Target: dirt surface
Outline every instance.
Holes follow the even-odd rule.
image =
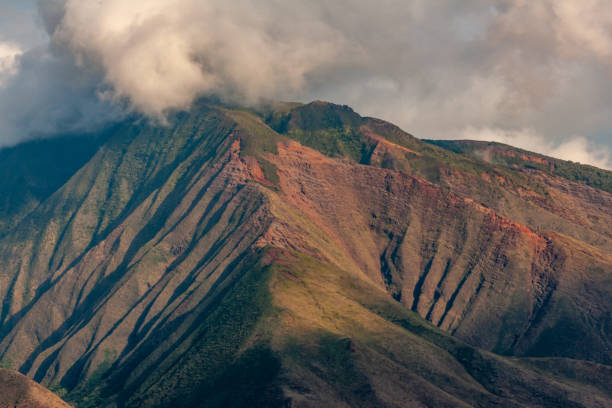
[[[53,393],[30,379],[16,372],[4,369],[0,369],[0,407],[5,408],[70,408],[70,406]]]

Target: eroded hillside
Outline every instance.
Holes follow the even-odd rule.
[[[319,102],[308,105],[283,105],[257,112],[201,104],[190,113],[177,114],[167,127],[128,123],[116,129],[82,168],[15,226],[5,228],[0,238],[1,360],[42,383],[64,390],[77,406],[274,406],[294,405],[405,406],[405,400],[416,406],[605,406],[610,402],[612,348],[610,343],[612,276],[612,195],[606,191],[545,172],[530,174],[456,153],[423,142],[382,121],[361,117],[348,108]]]

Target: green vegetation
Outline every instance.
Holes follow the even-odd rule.
[[[117,352],[113,350],[106,349],[103,351],[104,357],[103,361],[92,371],[93,372],[89,375],[87,387],[92,389],[96,387],[102,380],[104,376],[109,370],[112,366],[116,360],[118,356]]]
[[[238,132],[241,143],[241,154],[247,156],[258,158],[268,153],[277,154],[277,143],[284,138],[265,125],[260,118],[249,112],[240,110],[236,111],[225,111],[232,119],[236,121],[239,127]]]
[[[573,407],[577,403],[567,393],[571,390],[579,390],[587,395],[592,391],[589,378],[597,377],[600,367],[584,370],[581,362],[563,360],[586,375],[579,379],[558,378],[549,381],[550,372],[545,369],[535,372],[528,361],[519,366],[520,359],[507,359],[469,346],[435,327],[358,276],[302,254],[292,253],[281,256],[275,269],[275,300],[281,308],[280,321],[285,322],[276,332],[276,343],[282,344],[278,352],[283,362],[286,377],[295,394],[303,393],[309,398],[320,398],[330,404],[364,407],[387,406],[413,400],[429,406],[511,406],[528,405]],[[594,395],[605,400],[605,385],[601,384]],[[391,384],[402,384],[401,392]]]
[[[177,362],[172,365],[171,371],[163,376],[153,375],[159,379],[129,399],[128,406],[139,406],[143,402],[148,405],[178,407],[183,406],[187,407],[200,406],[198,401],[204,398],[210,398],[210,405],[205,404],[202,406],[240,406],[228,402],[233,398],[255,398],[258,389],[267,387],[275,378],[278,368],[274,356],[267,351],[265,345],[258,345],[248,353],[241,352],[241,348],[245,346],[260,320],[273,313],[268,285],[271,269],[261,264],[260,255],[254,255],[252,259],[240,263],[235,272],[237,280],[227,295],[220,299],[218,305],[211,312],[203,311],[203,320],[193,328],[197,331],[189,336],[193,338],[192,344],[179,346],[172,353]],[[243,384],[245,395],[237,395],[233,391],[240,377],[245,375],[245,365],[250,362],[265,369],[261,376]],[[216,390],[212,395],[205,390]]]
[[[305,105],[298,105],[290,109],[285,108],[268,114],[265,119],[268,124],[279,133],[285,133],[293,129],[300,129],[306,131],[313,131],[329,129],[337,129],[345,127],[357,128],[363,123],[363,119],[348,106],[342,106],[318,101]]]
[[[288,135],[302,144],[317,150],[326,155],[333,157],[347,157],[358,163],[367,163],[370,155],[373,148],[373,144],[361,135],[358,130],[348,127],[336,128],[322,129],[314,131],[305,131],[300,129],[290,130]]]
[[[0,362],[0,368],[7,369],[13,369],[13,363],[12,359],[5,357]]]
[[[172,407],[201,407],[238,408],[242,407],[267,408],[284,407],[288,406],[288,401],[284,396],[278,384],[278,378],[281,368],[281,360],[268,346],[258,345],[243,352],[233,361],[227,365],[221,365],[220,371],[199,387],[195,393],[185,400],[171,404]]]
[[[311,373],[331,386],[340,400],[350,406],[359,407],[371,407],[384,406],[378,398],[367,374],[359,368],[358,356],[355,352],[352,340],[339,334],[322,330],[310,333],[300,339],[290,339],[282,353],[287,365],[298,372],[304,372]],[[305,339],[311,340],[312,344],[304,343]]]
[[[278,170],[274,164],[263,158],[259,158],[258,161],[262,169],[265,178],[273,184],[278,186],[279,181],[279,177],[277,172]]]
[[[131,364],[141,365],[142,361],[127,361],[124,367],[108,372],[109,365],[106,361],[90,375],[86,384],[69,393],[66,399],[79,407],[95,407],[115,398],[128,406],[208,407],[245,406],[275,406],[268,404],[278,399],[279,407],[282,402],[281,394],[274,384],[280,369],[280,362],[263,340],[251,344],[250,339],[259,322],[274,313],[268,285],[272,270],[260,262],[262,254],[254,254],[249,258],[239,263],[232,272],[235,278],[223,295],[208,308],[203,309],[193,325],[181,335],[184,340],[174,344],[144,344],[143,352],[151,347],[168,348],[168,357],[156,362],[149,361],[145,364],[154,364],[146,377],[136,381],[126,382],[130,378]],[[117,395],[118,388],[124,390]],[[180,328],[179,333],[186,329]]]
[[[594,167],[573,162],[556,160],[554,163],[554,169],[552,170],[552,174],[563,177],[571,181],[580,182],[584,183],[592,187],[597,188],[612,193],[612,172]],[[541,169],[545,171],[542,167]]]
[[[48,389],[59,397],[63,399],[67,396],[68,392],[67,390],[60,385],[58,384],[54,385],[51,385]]]
[[[305,145],[332,157],[347,157],[359,163],[367,163],[373,147],[373,143],[362,135],[359,129],[364,120],[349,107],[318,102],[305,105],[282,106],[280,111],[278,110],[262,114],[267,124],[278,133],[283,134]]]

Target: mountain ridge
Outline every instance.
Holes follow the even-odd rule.
[[[423,142],[382,121],[360,116],[347,107],[318,102],[306,105],[287,105],[255,111],[200,103],[189,113],[178,113],[167,128],[141,124],[120,126],[67,182],[0,239],[1,359],[11,360],[19,370],[48,385],[65,387],[69,400],[80,406],[189,406],[202,398],[213,406],[289,404],[308,406],[325,401],[354,406],[397,406],[406,397],[421,405],[490,405],[515,403],[548,406],[604,406],[609,400],[610,310],[612,230],[612,196],[607,192],[533,169],[528,173],[494,165]],[[403,382],[432,388],[430,393],[407,392]],[[259,382],[240,372],[265,373]],[[244,400],[236,400],[234,386],[243,388]],[[217,398],[204,392],[214,389],[224,390]],[[531,380],[544,387],[539,397]],[[572,379],[571,372],[581,372],[584,380]],[[358,385],[342,382],[345,375]],[[462,366],[459,377],[450,373]],[[417,348],[427,363],[419,362]]]
[[[592,187],[608,192],[612,192],[612,171],[587,164],[583,164],[551,157],[543,154],[535,153],[522,149],[516,148],[506,144],[495,142],[487,142],[468,140],[424,140],[427,142],[453,151],[457,153],[468,155],[500,165],[511,166],[516,169],[530,170],[529,169],[546,171],[550,174],[558,175],[570,181],[582,182]]]

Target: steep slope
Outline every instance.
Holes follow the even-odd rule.
[[[571,237],[612,253],[612,234],[608,226],[612,223],[612,203],[609,192],[604,187],[612,176],[611,172],[586,166],[550,159],[557,168],[571,167],[578,176],[567,176],[568,170],[551,172],[539,172],[529,171],[533,166],[520,168],[499,160],[482,160],[493,155],[471,154],[455,154],[481,150],[453,148],[455,142],[432,141],[426,142],[419,140],[388,123],[373,118],[362,118],[346,106],[338,106],[316,101],[309,105],[285,107],[264,111],[262,115],[271,126],[292,138],[329,156],[346,158],[364,164],[400,171],[417,176],[484,205],[502,215],[535,230],[554,231]],[[439,148],[437,144],[452,149]]]
[[[372,278],[381,270],[390,293],[427,319],[473,344],[502,353],[525,355],[562,355],[610,362],[609,300],[612,209],[612,195],[599,189],[548,174],[533,174],[493,165],[465,156],[460,156],[423,142],[382,121],[360,117],[348,108],[318,102],[264,115],[268,121],[291,137],[318,149],[329,156],[357,160],[346,146],[359,146],[370,155],[359,159],[371,167],[347,166],[330,161],[324,166],[314,166],[321,161],[298,158],[304,171],[292,171],[287,182],[306,196],[305,201],[330,228],[347,246],[351,259],[362,260],[361,269],[370,270]],[[364,238],[363,230],[374,229],[389,239]],[[326,142],[331,134],[343,134],[333,138],[342,148],[329,148]],[[400,170],[401,174],[393,171],[376,172],[371,166]],[[408,189],[398,181],[403,179],[414,187]],[[280,115],[283,126],[276,126]]]
[[[30,141],[13,147],[0,150],[0,191],[9,193],[3,194],[0,199],[0,237],[13,227],[25,216],[45,200],[73,176],[76,171],[91,159],[98,147],[104,141],[104,135],[71,137],[67,136],[50,139]]]
[[[495,143],[467,141],[427,141],[429,143],[441,146],[492,166],[495,171],[480,174],[479,183],[498,184],[511,191],[511,182],[505,175],[509,173],[530,181],[535,188],[530,188],[528,183],[519,184],[513,193],[522,200],[518,202],[500,194],[503,199],[487,200],[491,207],[506,213],[513,219],[539,230],[552,230],[585,242],[608,252],[612,252],[610,241],[610,228],[612,205],[610,200],[612,172],[586,165],[556,159]],[[466,194],[478,195],[477,178],[472,177],[471,184],[465,181],[465,174],[454,178],[462,187]]]
[[[287,202],[309,216],[309,221],[318,225],[339,248],[339,255],[324,253],[327,258],[341,267],[362,271],[375,283],[386,288],[394,298],[440,327],[474,345],[506,354],[525,355],[554,355],[581,358],[607,363],[611,361],[610,335],[606,326],[612,305],[609,298],[612,266],[610,254],[555,233],[538,234],[469,199],[465,199],[422,180],[397,172],[335,161],[294,143],[280,144],[278,156],[267,158],[279,167],[280,184]],[[322,249],[329,244],[315,246]]]
[[[201,104],[190,113],[177,114],[166,128],[142,122],[118,126],[92,158],[68,181],[0,240],[0,358],[40,382],[67,390],[69,400],[80,406],[321,406],[402,406],[408,400],[415,406],[606,406],[610,399],[610,322],[612,282],[611,232],[605,223],[612,217],[612,196],[606,192],[562,179],[576,189],[588,189],[590,196],[573,198],[572,191],[558,187],[559,178],[532,179],[510,168],[498,167],[427,144],[382,121],[361,117],[348,108],[318,102],[308,105],[284,105],[261,113]],[[561,197],[581,210],[569,218],[553,204]],[[503,358],[479,348],[516,357]]]
[[[130,129],[119,133],[83,168],[34,215],[28,218],[0,244],[2,264],[2,339],[3,357],[12,361],[14,366],[40,380],[53,381],[68,376],[64,383],[70,386],[79,381],[81,376],[118,357],[121,350],[126,352],[155,328],[155,324],[190,310],[189,302],[199,303],[212,289],[221,290],[223,280],[230,275],[227,266],[240,259],[266,224],[265,208],[260,205],[261,195],[241,181],[249,174],[247,168],[236,161],[239,142],[228,137],[233,127],[215,112],[191,119],[179,120],[180,126],[157,134]],[[195,128],[206,129],[206,134],[191,131]]]
[[[71,407],[53,393],[26,377],[16,372],[0,368],[0,407],[23,408],[68,408]]]

